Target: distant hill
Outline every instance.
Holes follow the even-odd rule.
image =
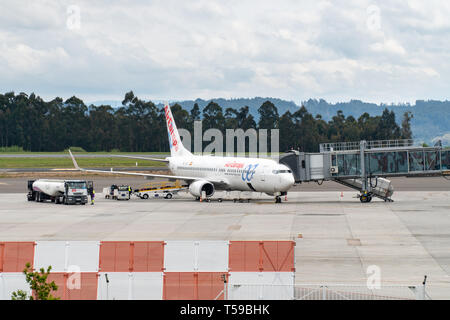
[[[292,101],[288,101],[276,98],[270,98],[257,97],[249,98],[225,99],[221,98],[206,100],[201,99],[180,101],[178,103],[185,109],[190,111],[196,102],[201,110],[211,101],[218,103],[224,110],[229,107],[238,109],[244,106],[248,106],[251,114],[258,120],[259,119],[258,108],[267,100],[271,101],[277,108],[280,116],[289,110],[292,113],[298,110],[302,104],[306,107],[308,111],[314,115],[320,114],[324,120],[329,120],[335,115],[338,110],[342,110],[345,116],[351,115],[357,119],[361,115],[366,112],[373,116],[376,115],[381,115],[385,107],[394,111],[400,126],[404,112],[411,111],[414,117],[411,122],[413,134],[416,141],[420,141],[431,143],[436,137],[440,137],[447,141],[442,142],[450,146],[450,101],[418,100],[414,105],[406,104],[401,104],[393,105],[368,103],[358,100],[352,100],[348,102],[341,102],[333,104],[323,100],[310,99],[302,102],[299,105]],[[122,104],[118,101],[108,101],[111,106],[116,107]],[[98,105],[98,101],[92,104]],[[158,105],[163,105],[157,101]]]
[[[450,101],[438,101],[428,100],[430,101],[419,100],[413,105],[406,104],[392,105],[367,103],[357,100],[353,100],[349,102],[330,104],[323,100],[310,100],[303,103],[308,110],[314,114],[321,114],[325,120],[329,120],[338,110],[342,110],[346,116],[352,115],[356,118],[365,112],[371,115],[381,115],[382,111],[386,108],[395,112],[397,121],[400,125],[402,120],[404,112],[411,111],[414,117],[411,122],[413,135],[415,140],[431,143],[433,139],[439,136],[443,136],[450,133]],[[450,141],[445,142],[449,145]]]

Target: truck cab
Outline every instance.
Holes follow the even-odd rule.
[[[88,192],[87,185],[86,181],[80,180],[72,180],[68,181],[65,181],[64,185],[65,191],[63,202],[65,204],[77,204],[75,203],[86,204],[88,201]]]

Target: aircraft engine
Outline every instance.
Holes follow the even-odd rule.
[[[201,197],[203,191],[205,192],[207,197],[211,197],[214,193],[215,189],[213,184],[207,181],[203,180],[197,180],[199,181],[195,181],[189,185],[189,191],[193,196],[197,197]]]

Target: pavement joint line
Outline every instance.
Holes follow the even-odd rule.
[[[392,210],[393,214],[396,216],[399,221],[401,221],[404,226],[409,232],[410,234],[423,249],[435,263],[444,273],[446,277],[450,277],[450,273],[446,270],[443,267],[436,259],[433,254],[431,254],[424,244],[420,241],[417,237],[403,220],[398,214],[398,213]]]
[[[355,252],[360,263],[361,270],[362,274],[362,277],[365,278],[367,277],[367,273],[365,269],[364,268],[364,263],[358,246],[351,246]],[[340,207],[341,211],[344,215],[347,227],[349,232],[350,232],[351,238],[351,239],[355,239],[355,238],[350,222],[348,218],[348,215],[342,207],[342,204]],[[361,245],[363,245],[362,242]]]

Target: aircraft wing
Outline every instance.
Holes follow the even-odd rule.
[[[113,157],[118,157],[134,159],[146,160],[150,161],[154,161],[168,163],[169,161],[169,160],[161,158],[157,158],[143,157],[135,156],[117,155],[110,155]]]
[[[192,182],[198,180],[203,180],[198,177],[179,176],[169,175],[153,174],[139,173],[131,172],[113,171],[111,167],[111,171],[102,170],[88,169],[80,168],[77,163],[73,155],[69,149],[70,155],[72,159],[75,169],[85,172],[103,173],[120,174],[126,175],[141,176],[153,178],[162,178],[167,179],[171,181],[179,180],[183,180],[188,182]],[[222,188],[226,187],[228,184],[225,180],[218,180],[204,179]]]

